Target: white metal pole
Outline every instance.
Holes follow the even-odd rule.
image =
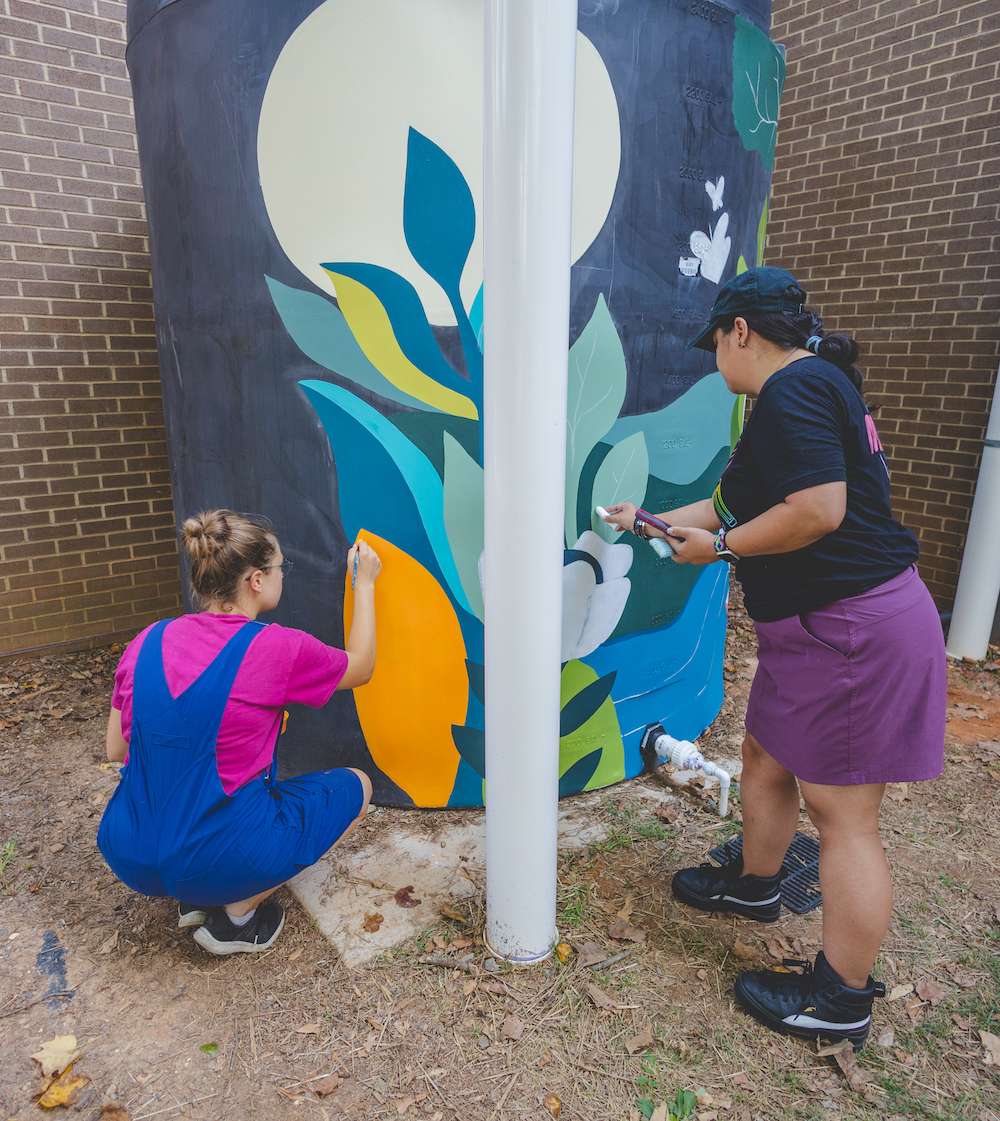
[[[982,457],[947,644],[948,653],[953,656],[980,660],[986,655],[1000,592],[1000,372],[998,374]]]
[[[496,955],[512,962],[533,962],[549,956],[555,943],[560,662],[568,347],[573,128],[577,0],[488,0],[486,23],[484,288],[485,656],[487,942]]]

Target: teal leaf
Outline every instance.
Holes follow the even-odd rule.
[[[474,199],[462,172],[451,158],[436,144],[414,128],[409,128],[403,210],[403,228],[408,247],[417,263],[449,294],[457,290],[475,236],[476,220]]]
[[[733,47],[732,108],[734,121],[745,149],[758,152],[765,167],[769,170],[773,167],[780,100],[785,78],[785,61],[782,52],[755,24],[736,14]]]
[[[482,593],[479,575],[479,563],[484,545],[483,504],[484,498],[483,469],[451,434],[445,431],[443,435],[444,453],[444,510],[445,524],[452,555],[467,599],[474,615],[482,621],[484,614]]]
[[[602,293],[590,320],[571,348],[569,358],[567,412],[567,456],[565,532],[567,545],[572,546],[577,537],[576,526],[577,492],[584,465],[592,449],[614,424],[625,398],[627,373],[623,347]]]
[[[598,749],[578,760],[560,777],[558,792],[559,798],[578,793],[584,790],[587,784],[593,777],[601,760],[602,749]]]
[[[452,729],[453,740],[460,757],[472,767],[481,777],[485,778],[485,732],[478,728],[454,725]]]
[[[449,548],[444,519],[444,504],[442,482],[428,459],[386,418],[344,388],[325,382],[309,380],[300,383],[326,431],[337,470],[341,521],[346,535],[353,540],[362,528],[389,540],[428,569],[463,611],[471,611]]]
[[[678,486],[689,484],[700,477],[720,447],[729,443],[732,396],[721,375],[715,372],[700,379],[682,395],[660,410],[650,413],[623,417],[616,421],[608,436],[608,442],[617,443],[635,432],[644,432],[649,458],[649,473]]]
[[[475,335],[480,351],[483,347],[483,327],[484,305],[484,288],[481,284],[469,312],[469,316],[470,324]]]
[[[373,366],[356,342],[339,307],[323,296],[288,286],[270,277],[264,276],[271,298],[286,330],[299,349],[314,362],[363,388],[384,398],[415,409],[428,410],[432,407],[395,386]]]
[[[568,700],[562,708],[560,714],[560,738],[569,735],[588,721],[598,710],[610,695],[616,676],[614,671],[588,685]]]
[[[469,680],[470,688],[475,697],[482,703],[485,704],[485,668],[483,665],[467,660],[466,664]]]
[[[592,511],[595,505],[609,506],[614,503],[631,502],[641,507],[646,493],[649,474],[649,458],[644,434],[639,430],[616,444],[600,464],[594,480],[591,507],[592,528],[607,541],[615,541],[620,535]]]
[[[458,373],[444,357],[428,321],[417,291],[409,281],[392,270],[371,264],[352,262],[328,262],[321,265],[328,272],[348,277],[367,288],[378,300],[386,314],[399,347],[412,364],[439,384],[463,394],[470,394],[470,383]]]

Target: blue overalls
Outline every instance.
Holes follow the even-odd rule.
[[[350,770],[337,769],[276,782],[273,767],[227,796],[219,778],[215,746],[226,703],[245,653],[266,625],[249,620],[231,638],[201,675],[176,698],[169,693],[164,671],[162,641],[169,619],[154,624],[144,639],[135,665],[129,758],[99,827],[97,843],[110,868],[129,888],[148,896],[165,896],[204,906],[217,906],[246,899],[279,885],[318,860],[360,813],[363,797],[360,779]]]

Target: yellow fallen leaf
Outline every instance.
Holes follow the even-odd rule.
[[[556,956],[561,964],[565,964],[570,958],[573,952],[572,948],[567,942],[561,942],[556,945],[555,952]]]
[[[130,1121],[130,1117],[126,1109],[122,1106],[116,1103],[107,1103],[102,1106],[99,1121]]]
[[[31,1057],[40,1064],[44,1076],[49,1077],[63,1071],[79,1057],[76,1035],[64,1035],[55,1037],[43,1044],[42,1048]]]
[[[72,1062],[59,1076],[52,1081],[38,1099],[38,1105],[45,1109],[70,1106],[74,1103],[80,1091],[90,1083],[90,1079],[85,1076],[72,1074]]]
[[[559,1097],[554,1094],[550,1094],[545,1096],[543,1101],[543,1105],[553,1118],[558,1118],[561,1113],[561,1101]]]

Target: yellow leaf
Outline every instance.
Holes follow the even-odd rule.
[[[64,1035],[55,1037],[43,1044],[41,1050],[30,1056],[41,1065],[43,1075],[47,1077],[57,1074],[65,1069],[79,1057],[76,1035]]]
[[[573,952],[572,948],[567,942],[560,942],[555,949],[555,953],[557,958],[561,964],[565,964],[570,958]]]
[[[38,1099],[39,1106],[46,1109],[69,1106],[74,1103],[80,1091],[90,1083],[90,1079],[85,1076],[72,1074],[72,1062],[58,1077],[53,1080]]]
[[[544,1098],[543,1105],[553,1118],[559,1118],[562,1106],[560,1098],[554,1094],[549,1094]]]

